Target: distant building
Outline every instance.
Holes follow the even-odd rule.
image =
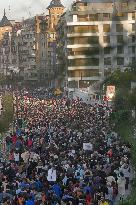
[[[55,87],[58,85],[58,81],[57,77],[58,75],[57,56],[56,51],[57,47],[56,34],[56,27],[61,15],[64,13],[64,6],[62,5],[60,0],[52,0],[47,8],[49,12],[49,14],[45,16],[43,15],[37,15],[35,18],[35,27],[36,55],[36,56],[37,76],[39,85],[43,85],[47,87]]]
[[[57,42],[57,69],[58,73],[57,77],[58,79],[58,83],[60,86],[61,87],[67,87],[67,66],[68,62],[67,55],[67,28],[66,17],[66,13],[63,13],[60,18],[56,28],[57,34],[57,38],[56,36]]]
[[[34,18],[26,20],[22,23],[18,22],[13,22],[12,27],[9,23],[4,25],[10,25],[11,30],[6,31],[2,36],[2,38],[0,42],[0,72],[5,74],[6,75],[10,75],[12,70],[13,71],[18,71],[20,76],[24,79],[25,83],[29,83],[28,84],[37,82],[36,58],[35,48],[35,20]]]
[[[6,15],[5,8],[4,10],[4,14],[2,20],[0,22],[0,42],[2,40],[5,33],[8,32],[12,32],[12,25],[10,21],[8,19]]]
[[[22,73],[24,73],[24,82],[29,85],[34,84],[34,86],[36,81],[37,83],[38,78],[36,62],[36,46],[35,29],[35,17],[28,19],[23,22],[23,25],[21,30],[19,34],[18,33],[17,38],[19,45],[19,68]]]
[[[71,88],[87,87],[103,79],[109,73],[118,68],[122,69],[128,66],[135,61],[136,45],[136,0],[128,0],[121,1],[117,0],[84,0],[81,1],[76,1],[72,4],[71,9],[66,12],[65,17],[62,17],[58,25],[58,44],[60,45],[62,42],[64,46],[65,44],[67,67],[68,87]],[[64,32],[65,28],[66,28],[67,33]],[[62,26],[62,21],[65,22]],[[59,36],[61,34],[61,39]]]
[[[19,31],[22,27],[22,22],[17,22],[14,20],[8,20],[4,9],[4,14],[2,19],[0,22],[0,73],[7,75],[10,75],[13,70],[17,71],[19,68],[20,63],[19,58],[19,43],[17,39],[17,38],[18,29]]]
[[[35,28],[36,34],[35,32],[36,44],[36,58],[37,72],[38,82],[40,85],[44,85],[47,86],[48,84],[47,80],[48,76],[47,67],[48,53],[47,42],[47,38],[48,20],[48,16],[38,15],[35,18]]]
[[[64,12],[64,7],[61,2],[60,0],[52,0],[50,4],[47,8],[49,12],[48,24],[47,37],[47,48],[48,52],[47,61],[47,67],[46,67],[48,75],[48,86],[51,87],[57,87],[58,85],[57,74],[58,76],[57,68],[58,70],[57,63],[57,49],[56,32],[56,28],[59,20],[61,16]]]

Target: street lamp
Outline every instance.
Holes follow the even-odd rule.
[[[17,77],[19,73],[19,69],[15,67],[12,67],[12,69],[10,69],[11,83],[12,94],[13,102],[13,114],[15,111],[15,106],[16,108],[16,113],[17,123],[18,121],[18,96],[17,92],[18,88]],[[15,105],[14,102],[14,100],[15,101]],[[15,96],[15,100],[14,99]]]

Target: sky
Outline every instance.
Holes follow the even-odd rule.
[[[37,14],[47,13],[46,7],[47,8],[48,4],[49,5],[51,0],[0,0],[0,20],[2,19],[4,8],[6,9],[6,13],[7,17],[11,20],[23,20],[21,19],[26,18],[34,16]],[[66,8],[71,5],[72,0],[61,0],[61,1]]]

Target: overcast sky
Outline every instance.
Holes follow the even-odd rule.
[[[48,11],[46,9],[49,4],[51,0],[0,0],[0,21],[3,15],[3,11],[5,7],[6,11],[6,14],[9,19],[22,20],[23,16],[25,18],[27,18],[31,16],[35,16],[33,15],[45,13]],[[61,0],[65,7],[68,7],[72,1],[73,0]]]

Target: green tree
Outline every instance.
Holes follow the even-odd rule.
[[[2,101],[3,107],[3,112],[0,118],[0,131],[1,133],[7,131],[11,122],[13,121],[13,98],[11,93],[6,93],[3,97]]]

